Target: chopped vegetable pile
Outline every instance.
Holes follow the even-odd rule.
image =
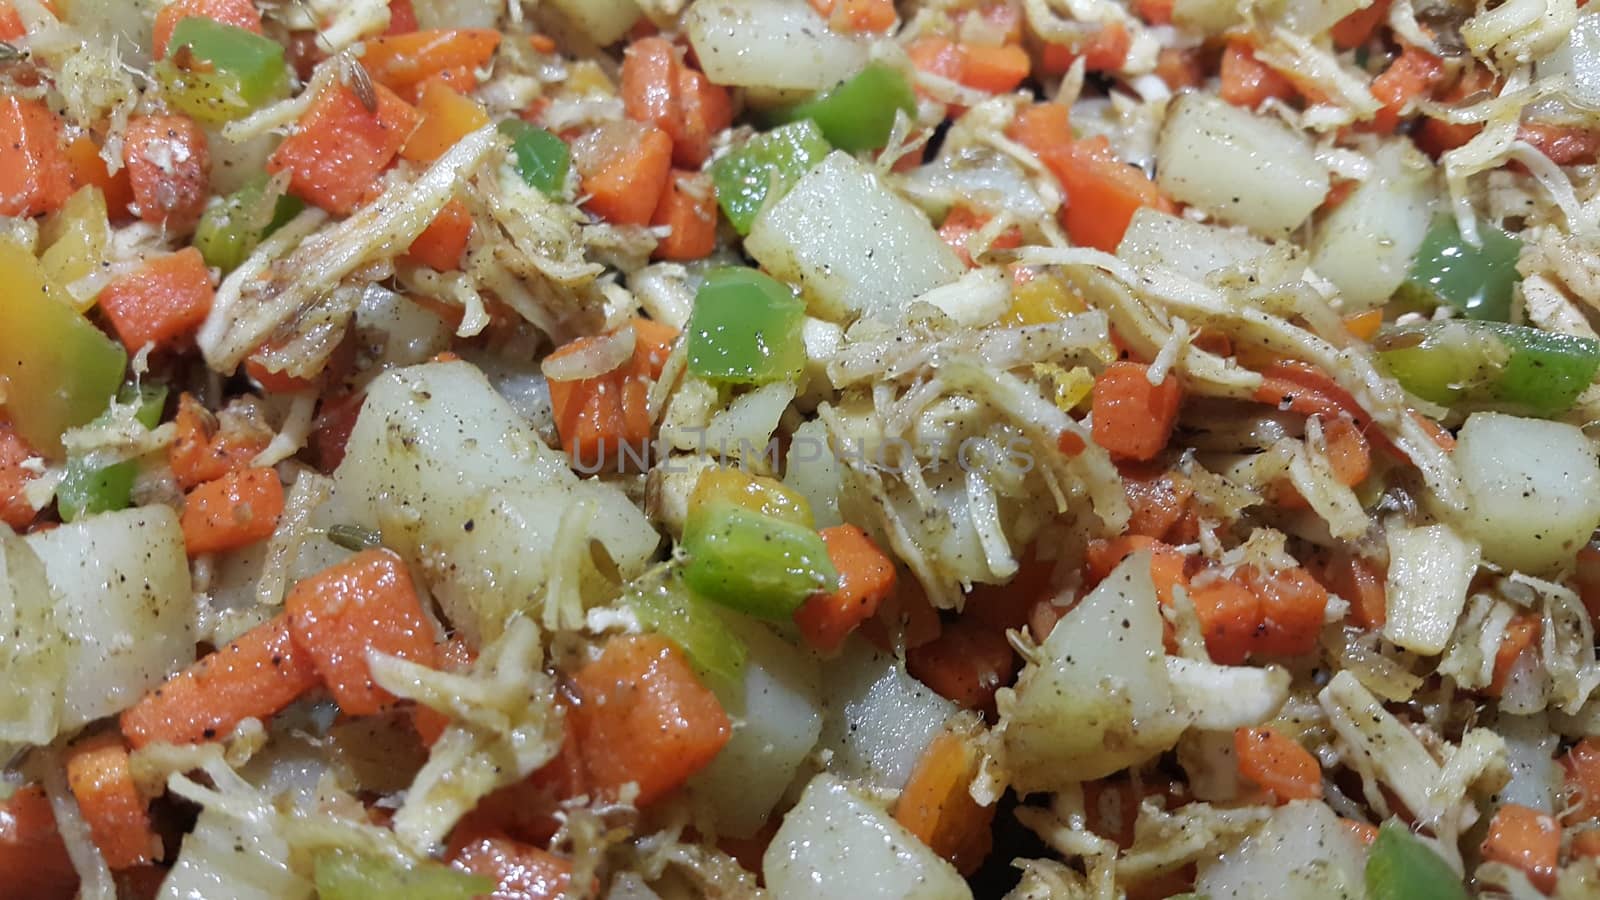
[[[1600,896],[1600,280],[1600,7],[1561,0],[0,0],[0,618],[0,898],[112,900],[550,900],[570,898],[1436,900]]]

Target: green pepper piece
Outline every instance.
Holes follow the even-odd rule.
[[[714,606],[687,589],[678,575],[672,574],[649,583],[637,584],[625,595],[625,600],[645,629],[662,635],[680,646],[696,669],[703,673],[735,683],[742,678],[746,659],[746,646],[732,631]]]
[[[748,235],[758,215],[766,203],[776,201],[829,153],[832,149],[815,122],[808,119],[782,126],[759,135],[716,160],[710,170],[721,210],[740,235]]]
[[[752,268],[721,268],[708,273],[696,296],[688,327],[688,364],[691,372],[705,379],[736,383],[762,383],[793,378],[803,370],[806,358],[802,335],[805,305],[787,286]]]
[[[315,886],[320,900],[389,900],[402,897],[412,900],[465,900],[494,891],[494,884],[490,879],[433,862],[419,861],[407,868],[391,859],[340,849],[318,851],[314,861]]]
[[[58,456],[62,450],[60,436],[65,430],[88,423],[105,410],[121,382],[128,357],[124,349],[72,308],[59,287],[48,284],[34,254],[9,238],[0,238],[0,271],[6,274],[0,290],[0,311],[6,323],[0,330],[0,380],[4,380],[6,413],[20,435],[34,448],[45,455]]]
[[[881,149],[888,143],[898,109],[910,115],[915,114],[916,98],[909,82],[902,72],[885,64],[875,63],[869,65],[855,76],[817,97],[780,111],[775,115],[776,121],[789,122],[810,119],[816,122],[825,138],[837,148],[852,153]]]
[[[289,78],[282,45],[262,35],[204,17],[191,17],[180,20],[172,31],[167,58],[156,64],[153,71],[168,104],[203,122],[218,124],[244,117],[257,108],[288,95]]]
[[[1600,368],[1600,341],[1504,323],[1446,320],[1388,329],[1375,340],[1380,362],[1408,391],[1428,401],[1464,409],[1483,408],[1536,416],[1552,416],[1568,410]]]
[[[56,492],[57,508],[62,520],[69,523],[88,514],[121,510],[130,506],[132,489],[139,465],[133,459],[97,468],[81,458],[69,458],[63,479]],[[139,408],[134,413],[135,419],[147,429],[154,429],[159,423],[168,393],[166,386],[125,384],[118,394],[118,402],[125,405],[137,403]],[[109,410],[96,419],[95,424],[106,423],[110,415]]]
[[[838,576],[819,533],[804,526],[763,515],[723,501],[699,506],[686,523],[682,546],[687,559],[683,571],[684,583],[702,597],[735,610],[766,619],[787,620],[813,592],[835,589]]]
[[[1365,881],[1368,900],[1467,900],[1468,895],[1459,878],[1443,859],[1396,819],[1389,819],[1379,829],[1378,836],[1368,855],[1365,871]]]
[[[191,242],[200,251],[208,266],[216,267],[227,273],[238,267],[263,240],[304,209],[304,203],[297,198],[287,194],[281,194],[272,206],[265,205],[268,176],[259,176],[219,202],[212,203],[204,212]]]
[[[513,165],[526,183],[550,197],[558,197],[564,194],[571,163],[571,151],[567,144],[559,137],[546,130],[519,119],[508,119],[497,125],[497,130],[512,141]]]
[[[1454,306],[1470,319],[1501,322],[1509,321],[1513,288],[1522,279],[1515,267],[1522,245],[1520,240],[1487,223],[1477,223],[1482,247],[1475,247],[1463,239],[1454,216],[1444,215],[1435,220],[1418,251],[1407,279],[1396,294],[1401,301],[1429,308],[1440,305]]]

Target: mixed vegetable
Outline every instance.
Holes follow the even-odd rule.
[[[1600,12],[1571,0],[1273,0],[298,0],[0,0],[0,449],[0,896],[35,898],[858,898],[1590,898],[1600,895],[1600,452]]]

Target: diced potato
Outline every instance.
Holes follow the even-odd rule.
[[[1218,856],[1202,856],[1194,890],[1200,895],[1235,900],[1360,900],[1364,895],[1365,849],[1325,803],[1314,801],[1296,801],[1277,808],[1261,828],[1232,849]]]
[[[24,538],[41,562],[50,587],[58,599],[57,620],[68,639],[64,649],[67,673],[60,724],[66,730],[123,710],[174,671],[195,659],[195,608],[185,547],[177,516],[170,507],[155,505],[92,516]]]
[[[452,335],[451,329],[440,316],[403,295],[375,286],[364,291],[355,314],[355,326],[358,340],[372,362],[368,370],[375,375],[387,369],[420,364],[448,348]]]
[[[1134,215],[1117,249],[1118,257],[1135,266],[1168,268],[1197,281],[1205,281],[1207,276],[1221,269],[1245,265],[1265,255],[1270,249],[1268,244],[1244,232],[1212,226],[1165,213],[1149,207],[1141,207]]]
[[[830,29],[824,19],[804,0],[699,0],[684,16],[684,29],[706,76],[714,83],[750,88],[813,91],[829,88],[856,73],[868,60],[867,46]],[[577,4],[587,0],[568,0]]]
[[[844,152],[835,152],[800,180],[791,191],[759,216],[746,242],[746,249],[770,274],[800,285],[814,315],[843,320],[860,315],[895,315],[915,297],[959,278],[964,266],[940,238],[923,213],[889,189],[867,167]]]
[[[1317,161],[1304,137],[1281,122],[1233,106],[1210,94],[1184,93],[1173,102],[1158,139],[1157,179],[1161,188],[1175,199],[1204,209],[1224,222],[1243,225],[1262,235],[1285,238],[1321,204],[1330,186],[1327,169]]]
[[[1432,164],[1405,140],[1384,145],[1373,157],[1373,170],[1367,180],[1323,221],[1313,243],[1313,268],[1340,289],[1346,313],[1364,310],[1384,304],[1407,276],[1432,221],[1437,201]]]
[[[46,248],[40,257],[40,264],[49,283],[62,290],[65,297],[80,313],[94,304],[94,294],[85,297],[76,296],[67,290],[73,283],[99,270],[105,262],[107,246],[110,240],[110,228],[104,196],[98,188],[91,185],[78,189],[41,232],[41,244]]]
[[[1019,792],[1050,791],[1093,778],[1104,777],[1173,746],[1186,723],[1171,711],[1173,696],[1162,648],[1162,626],[1147,553],[1133,554],[1057,624],[1038,651],[1039,662],[1027,665],[1014,689],[1000,692],[1002,762]]]
[[[0,746],[15,744],[45,745],[55,739],[69,648],[57,620],[57,603],[47,580],[43,564],[25,542],[6,527],[0,526],[0,647],[0,672],[4,672],[8,688],[0,693]]]
[[[1534,574],[1546,574],[1569,565],[1600,523],[1600,468],[1592,442],[1574,425],[1494,413],[1475,413],[1465,421],[1452,456],[1471,499],[1458,524],[1468,534],[1478,540],[1488,561]]]
[[[833,776],[820,774],[810,782],[796,806],[785,817],[762,859],[767,890],[775,900],[940,900],[972,897],[972,891],[954,868],[881,809],[867,801]]]
[[[550,555],[566,514],[580,501],[589,504],[588,537],[599,541],[625,576],[639,572],[660,541],[649,521],[618,488],[598,480],[579,481],[564,456],[546,446],[476,368],[465,362],[428,364],[395,370],[373,381],[334,481],[338,504],[358,524],[380,528],[388,545],[423,559],[422,569],[451,620],[475,642],[497,635],[511,611],[534,608],[542,599]]]
[[[829,769],[843,776],[860,779],[880,789],[897,790],[903,787],[924,748],[944,727],[946,720],[957,711],[955,705],[907,674],[902,663],[891,654],[880,653],[863,639],[848,641],[840,657],[829,661],[824,670],[824,694],[830,704],[819,746],[832,752]]]
[[[736,722],[732,737],[712,763],[689,782],[695,806],[706,811],[720,835],[746,839],[754,835],[767,821],[805,759],[815,747],[822,728],[823,710],[820,667],[815,657],[781,639],[759,623],[741,622],[735,631],[747,647],[745,676],[741,685],[712,684],[725,709]]]
[[[1330,29],[1342,19],[1373,4],[1373,0],[1288,0],[1283,5],[1281,20],[1284,26],[1302,35],[1309,37],[1317,35]]]
[[[591,40],[603,47],[614,43],[624,36],[642,14],[639,5],[633,0],[550,0],[551,4],[565,15]]]

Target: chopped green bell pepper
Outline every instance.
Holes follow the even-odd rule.
[[[315,886],[320,900],[391,900],[402,897],[411,900],[465,900],[492,892],[495,885],[490,879],[431,862],[418,862],[408,868],[391,859],[344,850],[324,850],[317,853],[314,863]]]
[[[564,195],[571,164],[571,151],[567,144],[559,137],[546,130],[519,119],[508,119],[497,125],[497,130],[512,141],[513,165],[527,184],[552,197]]]
[[[808,119],[780,127],[756,136],[743,145],[716,160],[711,169],[713,182],[722,212],[740,235],[748,235],[764,204],[776,201],[833,149],[814,122]]]
[[[682,576],[690,589],[709,600],[750,615],[773,620],[786,620],[814,592],[835,589],[838,575],[829,558],[825,544],[817,532],[801,525],[757,513],[726,502],[702,504],[688,518],[681,547],[686,558]]]
[[[1387,329],[1374,340],[1380,363],[1410,392],[1428,401],[1460,408],[1486,408],[1527,415],[1552,416],[1568,410],[1600,368],[1600,341],[1496,322],[1447,320]]]
[[[3,384],[7,415],[21,436],[38,452],[57,457],[61,452],[61,434],[69,428],[86,424],[104,411],[121,383],[128,356],[121,344],[107,336],[68,304],[63,288],[48,284],[40,265],[31,252],[10,238],[0,238],[0,271],[6,274],[0,289],[0,313],[6,324],[0,331],[0,380]]]
[[[1407,279],[1396,293],[1400,301],[1430,308],[1440,305],[1454,306],[1470,319],[1503,322],[1509,321],[1513,288],[1522,279],[1515,267],[1522,245],[1520,240],[1486,223],[1477,223],[1482,247],[1475,247],[1463,239],[1453,216],[1445,215],[1436,219],[1420,247]]]
[[[1389,819],[1379,829],[1378,836],[1369,852],[1365,870],[1365,882],[1368,900],[1467,900],[1468,895],[1460,879],[1445,861],[1396,819]]]
[[[189,17],[179,21],[172,31],[167,58],[156,64],[153,71],[168,104],[203,122],[217,124],[242,118],[261,106],[288,95],[290,82],[282,44],[261,35],[204,17]]]
[[[57,508],[62,520],[69,523],[86,515],[125,509],[130,505],[132,488],[138,472],[138,464],[133,459],[96,468],[81,458],[72,457],[68,461],[63,479],[56,492]],[[124,404],[139,404],[133,417],[147,429],[153,429],[159,424],[168,393],[166,386],[156,385],[135,386],[127,383],[118,394],[118,402]],[[109,410],[96,419],[96,423],[106,423],[110,414]]]
[[[837,148],[852,153],[881,149],[887,144],[898,111],[903,110],[909,115],[915,114],[916,98],[908,79],[898,69],[879,63],[869,65],[855,76],[817,97],[780,111],[775,115],[776,121],[789,122],[809,119],[817,123],[824,137]]]
[[[678,575],[672,574],[651,583],[637,585],[626,594],[625,600],[644,628],[662,635],[680,646],[696,669],[705,674],[733,682],[742,678],[746,659],[746,646],[731,630],[713,605],[687,589]]]
[[[216,267],[227,273],[238,267],[262,241],[305,208],[302,200],[287,194],[281,194],[271,206],[265,203],[268,178],[262,175],[206,209],[191,242],[200,251],[208,266]]]
[[[705,379],[736,383],[764,383],[797,377],[807,362],[802,336],[805,305],[786,285],[752,268],[721,268],[708,273],[696,296],[688,327],[688,364],[691,372]]]

